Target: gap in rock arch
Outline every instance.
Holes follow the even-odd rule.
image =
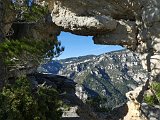
[[[120,50],[124,49],[123,47],[116,45],[98,45],[94,44],[93,39],[92,41],[92,36],[83,36],[75,35],[67,32],[63,32],[58,36],[58,40],[61,41],[63,47],[64,45],[65,49],[65,51],[56,59],[63,59],[72,57],[76,57],[88,55],[97,55],[112,51]]]

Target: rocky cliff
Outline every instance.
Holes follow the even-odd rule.
[[[152,76],[156,77],[159,73],[159,41],[160,41],[158,33],[159,33],[159,20],[160,18],[159,13],[160,11],[159,0],[146,0],[148,1],[140,0],[135,1],[133,0],[125,0],[121,1],[117,0],[100,0],[102,1],[94,0],[95,1],[89,0],[79,0],[75,1],[71,0],[64,1],[60,0],[45,0],[49,3],[49,8],[51,11],[52,20],[56,25],[61,27],[63,31],[67,31],[71,32],[75,34],[84,35],[90,35],[94,36],[93,39],[96,44],[112,44],[121,45],[138,52],[141,53],[141,60],[143,61],[144,67],[150,71]]]
[[[143,67],[148,70],[149,74],[148,75],[148,81],[136,92],[132,91],[131,96],[128,96],[130,100],[134,96],[134,101],[132,100],[130,102],[134,104],[141,103],[142,99],[143,94],[148,85],[150,80],[154,80],[159,81],[160,71],[160,50],[159,44],[160,40],[159,31],[160,22],[159,24],[160,16],[160,5],[159,0],[117,0],[100,0],[102,1],[94,0],[95,1],[89,0],[76,0],[78,1],[69,0],[65,1],[61,0],[45,0],[49,3],[49,7],[52,12],[52,21],[58,26],[62,27],[62,30],[71,32],[75,34],[84,35],[90,35],[94,36],[93,39],[96,44],[112,44],[121,45],[126,47],[140,54],[140,58],[143,64]],[[126,119],[144,119],[139,115],[137,116],[135,115],[129,117]],[[135,95],[132,94],[138,94],[141,93],[140,96]],[[131,111],[130,113],[134,112],[134,110]],[[140,97],[141,99],[136,99]],[[138,112],[140,108],[139,106]]]
[[[153,120],[151,119],[159,120],[159,110],[160,112],[159,106],[149,106],[144,103],[142,105],[137,101],[143,99],[141,91],[147,87],[142,85],[147,81],[147,72],[143,69],[140,61],[138,56],[132,52],[128,50],[122,50],[103,54],[97,56],[95,55],[91,55],[72,58],[65,59],[57,61],[53,61],[49,63],[45,64],[38,68],[38,71],[42,73],[56,75],[62,75],[74,80],[77,83],[75,87],[76,87],[75,92],[79,99],[80,99],[85,103],[93,108],[94,112],[103,119],[112,120],[127,119],[125,120],[136,119],[146,119]],[[76,113],[77,107],[73,107],[68,111],[64,114],[68,115],[66,119],[71,119]],[[129,98],[130,102],[127,102],[127,98]],[[142,110],[144,112],[141,112],[141,108]],[[75,119],[77,118],[72,118]]]
[[[109,44],[120,45],[124,46],[141,54],[141,59],[143,63],[144,68],[148,69],[148,71],[151,71],[151,75],[158,80],[159,68],[159,34],[158,36],[159,30],[159,18],[160,20],[159,14],[160,10],[159,9],[159,0],[146,0],[148,1],[138,0],[137,1],[129,0],[130,1],[125,0],[121,1],[117,0],[100,0],[102,1],[80,0],[74,1],[70,0],[66,1],[58,0],[45,0],[46,4],[48,4],[50,10],[53,23],[60,28],[58,31],[68,31],[80,35],[89,35],[94,36],[93,39],[96,44]],[[7,8],[8,3],[2,0],[1,1],[1,11],[2,21],[6,20],[10,21],[6,23],[10,23],[14,18],[10,17],[15,16],[12,11]],[[1,22],[1,30],[5,31],[0,36],[4,36],[8,31],[11,25],[9,24],[4,24],[4,22]],[[35,32],[31,33],[33,37],[38,36],[41,38],[44,34],[40,34],[36,32],[36,31],[40,31],[36,29]],[[40,25],[39,29],[44,30],[43,26],[43,27],[39,24]],[[53,30],[57,31],[57,28],[53,26]],[[57,36],[57,32],[55,33],[53,32],[54,35]],[[46,32],[45,35],[49,37]],[[47,25],[49,23],[44,23]]]
[[[148,76],[148,80],[154,80],[159,81],[160,77],[160,45],[159,27],[160,27],[160,0],[99,0],[67,0],[68,1],[60,0],[46,0],[42,3],[48,4],[50,10],[53,23],[60,28],[58,31],[68,31],[80,35],[90,35],[94,36],[93,39],[96,44],[108,44],[121,45],[134,51],[138,52],[144,68],[147,69],[150,74]],[[11,2],[10,0],[0,0],[0,41],[3,41],[4,36],[6,36],[9,31],[11,26],[10,22],[13,20],[16,15],[10,10],[9,6]],[[1,67],[0,74],[3,75],[5,74],[3,63],[1,61]],[[149,82],[146,82],[146,84],[140,88],[145,88]],[[142,95],[145,89],[139,89],[140,90],[138,93],[142,90]],[[43,30],[43,25],[39,29]],[[42,34],[39,34],[40,39]],[[35,32],[30,34],[37,34]],[[139,100],[136,102],[142,102]]]
[[[51,74],[47,74],[35,73],[33,74],[28,74],[27,76],[32,83],[33,89],[37,89],[35,88],[39,85],[44,85],[46,86],[55,88],[59,93],[59,95],[61,99],[62,100],[64,105],[61,109],[63,110],[62,120],[73,120],[71,119],[78,120],[103,120],[95,114],[93,110],[87,105],[82,102],[82,100],[77,97],[75,93],[75,87],[76,83],[74,81],[63,76],[55,75]],[[67,108],[63,107],[66,106],[67,106]]]
[[[112,108],[117,106],[127,101],[126,100],[125,94],[129,91],[134,89],[145,82],[147,78],[147,72],[143,69],[140,61],[138,56],[132,52],[128,50],[120,50],[122,51],[117,51],[103,54],[98,56],[92,55],[85,56],[65,59],[57,61],[53,61],[49,63],[45,64],[38,68],[38,71],[44,73],[56,74],[64,76],[66,76],[69,78],[74,80],[77,84],[77,94],[82,100],[86,101],[89,99],[98,99],[99,96],[100,98],[101,104],[99,101],[99,106],[101,106],[101,108]]]

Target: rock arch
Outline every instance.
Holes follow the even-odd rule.
[[[66,0],[68,1],[60,0],[48,0],[51,12],[52,20],[56,25],[61,27],[63,31],[68,31],[80,35],[90,35],[94,36],[93,39],[95,44],[120,45],[125,47],[133,51],[138,53],[142,61],[143,66],[148,72],[148,80],[146,80],[146,84],[139,87],[137,89],[126,94],[130,101],[128,103],[128,113],[124,119],[146,119],[140,112],[140,103],[142,102],[143,94],[149,84],[149,80],[159,80],[160,68],[160,28],[159,30],[160,24],[160,1],[156,0],[120,0],[91,0]]]
[[[148,70],[150,77],[149,79],[159,81],[160,79],[160,19],[160,0],[75,0],[45,0],[46,4],[48,4],[51,13],[51,17],[54,27],[49,32],[53,31],[55,36],[56,37],[60,31],[67,31],[75,34],[87,36],[89,35],[94,36],[93,39],[95,44],[118,45],[123,46],[133,51],[138,53],[142,61],[143,67]],[[8,13],[1,14],[5,5],[4,0],[0,0],[0,21],[2,21],[7,18],[11,18],[13,15],[12,11],[8,11]],[[10,24],[5,25],[1,22],[0,27],[1,27],[0,32],[1,36],[7,33],[10,27]],[[36,37],[42,38],[46,35],[41,36],[35,28],[31,28],[34,32],[33,38],[38,34]],[[141,102],[139,94],[135,96],[137,99],[132,100],[133,94],[128,94],[128,97],[134,102],[138,100]],[[145,89],[148,84],[146,81],[146,85],[139,88],[138,90],[140,94],[143,89]],[[44,25],[45,26],[41,26],[43,28],[48,27]],[[2,36],[0,39],[2,42]],[[48,24],[47,22],[43,24]],[[35,26],[39,28],[40,26]],[[41,4],[41,0],[39,1]]]

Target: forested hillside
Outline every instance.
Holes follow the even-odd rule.
[[[119,51],[111,52],[99,55],[98,56],[92,55],[85,56],[65,59],[57,61],[53,61],[38,68],[38,71],[46,73],[62,75],[74,80],[77,84],[77,92],[80,86],[82,86],[83,90],[88,96],[88,101],[91,97],[91,99],[100,99],[102,103],[99,102],[99,104],[102,104],[106,107],[114,107],[117,105],[124,103],[126,100],[125,93],[133,89],[135,89],[138,85],[143,84],[147,77],[146,71],[143,69],[139,59],[137,55],[132,52],[128,50],[123,50]],[[85,99],[87,98],[83,98],[81,99]]]

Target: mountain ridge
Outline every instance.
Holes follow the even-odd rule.
[[[53,61],[49,63],[45,64],[40,67],[39,68],[38,72],[43,72],[55,74],[65,76],[69,78],[74,80],[77,84],[78,88],[77,89],[78,93],[82,92],[81,98],[85,101],[96,98],[96,99],[100,99],[101,102],[99,103],[102,108],[111,107],[111,108],[123,103],[127,101],[126,100],[125,93],[131,90],[132,90],[145,81],[146,75],[146,71],[144,70],[143,69],[138,56],[134,53],[128,50],[119,50],[117,51],[111,52],[98,55],[90,55],[79,57],[68,58],[66,59]]]

